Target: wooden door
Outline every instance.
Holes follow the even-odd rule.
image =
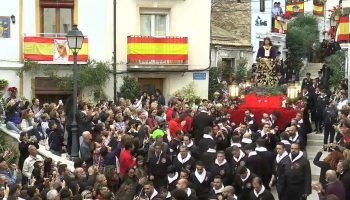
[[[138,81],[141,86],[142,91],[145,91],[150,94],[155,94],[155,90],[158,89],[162,92],[163,92],[163,79],[159,78],[139,78]]]

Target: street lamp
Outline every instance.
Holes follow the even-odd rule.
[[[79,143],[78,126],[76,121],[77,103],[77,76],[78,78],[77,69],[77,56],[78,52],[82,47],[84,36],[80,30],[78,30],[77,25],[73,25],[72,30],[69,31],[66,36],[68,43],[69,49],[72,51],[73,55],[74,62],[73,69],[73,109],[72,107],[73,115],[73,120],[71,126],[72,141],[71,152],[71,157],[76,160],[79,156]]]
[[[232,84],[229,88],[229,94],[231,98],[235,98],[239,96],[239,89],[238,85],[234,84]]]

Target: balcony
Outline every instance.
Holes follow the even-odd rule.
[[[70,64],[73,60],[73,55],[69,49],[68,44],[64,34],[41,33],[37,35],[31,35],[25,34],[23,38],[24,42],[23,49],[23,57],[25,61],[33,61],[41,63],[50,64]],[[83,63],[87,61],[89,57],[88,54],[88,38],[84,38],[82,49],[78,53],[77,59],[79,63]]]
[[[182,71],[188,68],[188,37],[161,37],[139,36],[128,36],[127,40],[128,44],[128,53],[127,57],[128,63],[128,71]]]

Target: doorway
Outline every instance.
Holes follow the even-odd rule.
[[[138,81],[141,87],[142,91],[146,91],[149,94],[155,94],[155,90],[158,89],[163,93],[163,83],[164,79],[160,78],[138,78]]]
[[[35,81],[34,86],[35,84],[34,93],[35,91],[34,96],[40,100],[40,102],[45,103],[58,103],[60,99],[61,100],[65,103],[67,99],[72,93],[72,91],[70,91],[64,90],[58,87],[58,83],[54,80],[50,79],[46,77],[36,77],[34,81]]]

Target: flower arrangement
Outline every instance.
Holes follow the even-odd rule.
[[[9,87],[8,90],[10,92],[17,92],[17,88],[15,87]]]
[[[333,6],[333,8],[328,10],[328,12],[331,14],[329,15],[331,19],[336,20],[337,17],[338,19],[340,15],[341,16],[342,13],[341,8],[342,7],[337,6]]]
[[[3,79],[0,79],[0,89],[3,89],[9,85],[7,84],[9,84],[7,80]]]

